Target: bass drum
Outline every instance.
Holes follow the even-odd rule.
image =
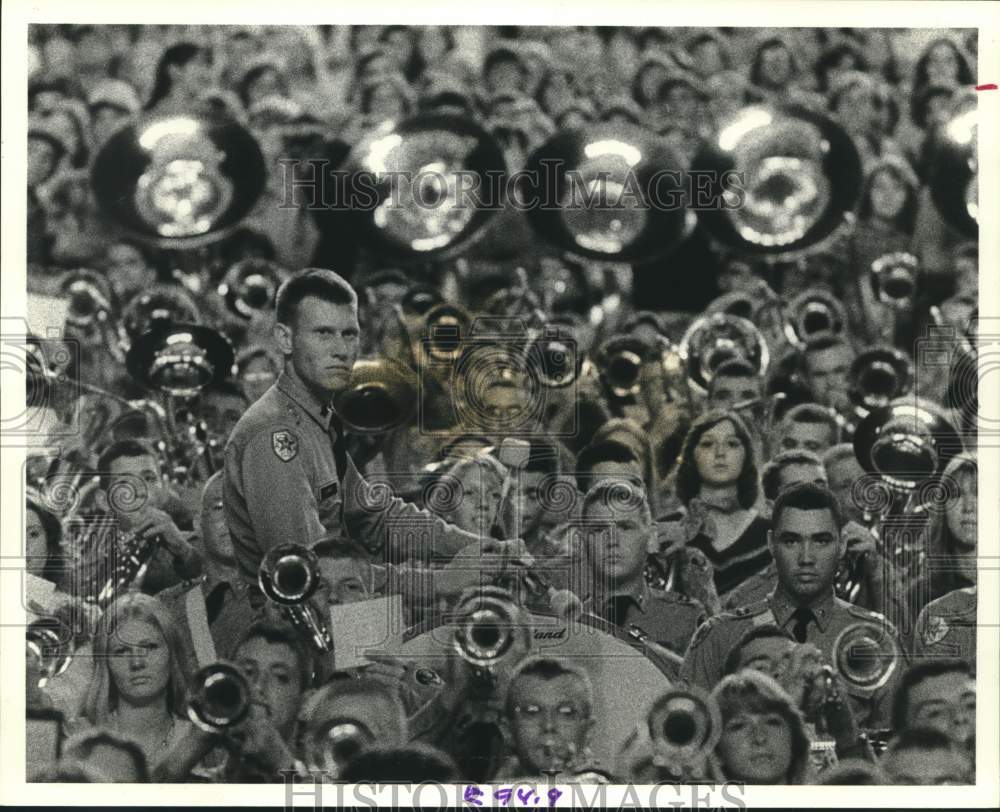
[[[653,702],[671,687],[670,665],[638,642],[634,642],[619,629],[598,618],[586,615],[570,621],[543,615],[528,615],[528,630],[531,640],[527,653],[505,661],[503,670],[509,673],[526,655],[556,656],[585,670],[593,685],[595,722],[590,734],[590,747],[598,764],[606,769],[614,765],[619,751],[652,706]],[[408,634],[390,641],[384,649],[380,647],[379,654],[416,662],[419,668],[432,669],[443,678],[442,696],[454,691],[454,676],[464,665],[454,645],[455,626],[446,623],[429,629],[417,627]],[[502,707],[504,697],[499,689],[498,706]],[[411,728],[411,732],[419,738],[421,730]],[[507,685],[502,675],[499,684]]]

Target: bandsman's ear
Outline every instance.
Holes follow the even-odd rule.
[[[280,351],[283,355],[289,355],[292,351],[292,327],[276,321],[273,330],[273,335],[276,343]]]

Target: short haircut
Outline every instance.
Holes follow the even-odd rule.
[[[585,670],[563,658],[549,656],[533,655],[524,659],[516,668],[509,682],[505,706],[508,718],[513,718],[514,685],[519,679],[531,677],[544,681],[549,681],[562,677],[572,677],[583,689],[587,715],[592,714],[594,703],[594,692],[592,682]]]
[[[294,652],[300,676],[300,690],[306,691],[312,682],[315,669],[315,662],[311,651],[305,643],[301,635],[292,627],[282,622],[267,619],[254,622],[240,637],[237,644],[233,649],[234,658],[241,647],[251,640],[262,639],[273,645],[282,644],[287,646]]]
[[[586,493],[590,484],[594,484],[588,481],[593,468],[600,463],[609,462],[626,464],[631,463],[641,466],[641,461],[631,447],[625,443],[615,440],[604,440],[586,446],[577,457],[576,469],[577,483],[580,491]]]
[[[909,728],[903,728],[898,730],[889,743],[883,758],[886,759],[899,752],[910,750],[946,750],[957,752],[948,736],[937,729],[917,727]]]
[[[825,471],[822,461],[819,456],[811,452],[803,450],[792,450],[781,453],[766,464],[762,473],[762,485],[765,497],[771,500],[776,498],[781,488],[780,477],[784,467],[795,464],[807,464],[817,466],[820,470]]]
[[[423,782],[454,783],[462,779],[461,772],[453,759],[441,750],[426,744],[413,742],[397,747],[375,747],[367,748],[349,761],[339,779],[347,783],[400,783],[419,784]]]
[[[842,337],[836,334],[825,334],[807,341],[804,350],[805,354],[822,351],[833,348],[838,348],[842,347],[851,350],[850,344]]]
[[[143,440],[129,438],[116,441],[109,446],[100,454],[97,464],[97,472],[100,478],[100,486],[106,490],[111,485],[110,468],[115,461],[122,458],[133,458],[145,456],[151,456],[156,462],[159,470],[160,464],[160,459],[158,454],[151,444]]]
[[[835,441],[839,434],[839,426],[833,413],[824,407],[814,403],[801,403],[788,410],[782,419],[782,424],[801,423],[822,423],[828,426]]]
[[[353,288],[343,277],[331,270],[316,268],[307,268],[294,274],[281,285],[276,296],[276,322],[290,326],[294,321],[300,303],[307,297],[315,297],[327,302],[338,305],[350,305],[356,308],[358,302],[357,295]]]
[[[408,725],[405,706],[401,693],[400,685],[375,676],[362,674],[358,679],[348,675],[349,672],[334,672],[323,686],[309,695],[299,713],[300,731],[322,724],[326,720],[321,717],[319,710],[326,701],[351,697],[378,697],[394,705],[398,712],[396,720],[397,732],[404,740],[407,736]]]
[[[973,679],[973,672],[970,664],[965,660],[958,658],[935,658],[918,662],[906,669],[903,673],[897,685],[893,696],[892,713],[892,726],[894,730],[903,731],[907,726],[906,722],[909,711],[909,693],[918,684],[927,679],[952,673],[960,673]]]
[[[625,514],[638,511],[646,521],[652,521],[651,507],[645,489],[637,484],[621,479],[602,479],[595,484],[586,492],[580,512],[581,517],[585,518],[588,510],[596,504],[600,504],[611,508],[613,512]]]
[[[553,441],[540,438],[531,438],[530,443],[530,450],[528,460],[524,468],[525,472],[539,472],[545,474],[559,474],[561,468],[558,448]]]
[[[128,754],[132,758],[139,783],[149,783],[151,778],[146,757],[139,743],[132,739],[102,728],[96,728],[83,731],[69,738],[63,745],[63,751],[66,757],[83,761],[89,760],[95,749],[101,746],[113,747]]]
[[[831,466],[848,457],[852,459],[856,459],[854,448],[852,443],[839,443],[832,446],[825,451],[822,456],[822,462],[827,469]]]
[[[730,649],[724,661],[722,673],[723,677],[736,672],[742,669],[742,657],[743,649],[753,641],[761,639],[778,638],[789,641],[794,642],[787,632],[775,624],[769,623],[754,627],[740,637],[736,644]]]
[[[712,383],[721,378],[751,378],[760,379],[761,377],[757,371],[746,361],[741,358],[733,358],[724,362],[713,372]]]
[[[200,393],[202,400],[207,396],[215,395],[236,397],[241,400],[244,404],[249,405],[249,401],[247,395],[239,385],[233,381],[228,379],[224,379],[211,383],[203,388]]]
[[[322,538],[313,544],[311,549],[318,557],[325,558],[358,560],[370,564],[372,563],[371,555],[356,541],[348,537],[336,535]]]
[[[828,487],[809,483],[799,483],[780,491],[772,509],[771,525],[774,530],[778,527],[781,515],[786,509],[813,510],[829,510],[837,527],[842,527],[843,523],[842,514],[838,499]]]

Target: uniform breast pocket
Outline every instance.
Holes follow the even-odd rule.
[[[341,493],[339,483],[335,480],[320,486],[318,502],[320,521],[329,532],[336,533],[340,532],[341,512]]]

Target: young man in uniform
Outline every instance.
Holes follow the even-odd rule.
[[[304,269],[285,282],[276,295],[275,341],[285,358],[285,368],[274,385],[246,411],[234,429],[226,449],[224,502],[235,553],[242,577],[256,584],[259,564],[270,548],[289,541],[307,545],[326,535],[350,535],[373,554],[391,551],[390,538],[425,537],[428,549],[398,552],[448,559],[478,539],[416,507],[372,489],[359,472],[344,446],[342,425],[332,409],[333,396],[347,388],[361,346],[356,293],[346,281],[330,270]]]
[[[657,525],[653,522],[645,491],[625,480],[603,480],[592,487],[585,498],[582,510],[581,530],[585,535],[586,562],[589,578],[582,588],[590,594],[583,607],[616,626],[628,630],[635,627],[659,645],[681,654],[706,614],[702,604],[680,593],[653,589],[646,582],[645,567],[651,546],[657,543]]]
[[[710,691],[721,677],[727,655],[749,629],[756,625],[773,624],[786,631],[799,643],[810,643],[817,647],[827,663],[834,663],[834,644],[842,630],[862,621],[883,628],[891,637],[896,638],[896,632],[881,615],[840,600],[833,593],[841,558],[846,550],[847,540],[842,534],[839,505],[835,496],[826,487],[805,483],[783,490],[774,506],[768,540],[777,570],[777,585],[773,592],[760,602],[709,618],[697,631],[686,653],[681,675],[683,680]],[[876,728],[888,726],[890,701],[893,685],[891,681],[868,697],[848,684],[847,691],[852,697],[856,717],[862,727]],[[896,639],[901,657],[903,650]]]

